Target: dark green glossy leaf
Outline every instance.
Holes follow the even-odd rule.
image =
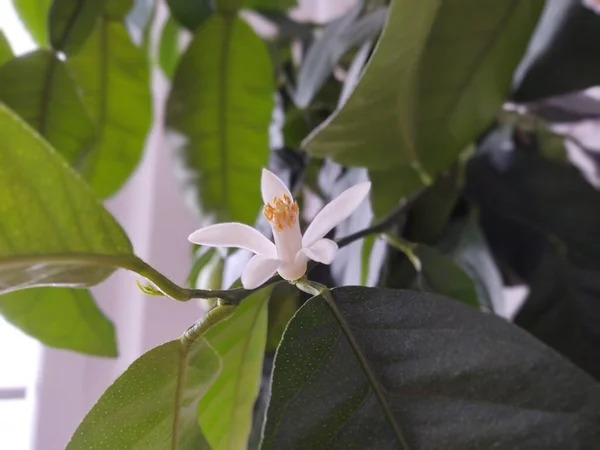
[[[119,21],[125,18],[126,15],[130,12],[133,7],[135,0],[106,0],[105,12],[106,16],[111,20]]]
[[[600,209],[600,193],[590,185],[574,167],[545,159],[529,151],[520,149],[509,152],[503,149],[493,153],[480,156],[470,161],[468,173],[468,194],[482,207],[482,216],[489,216],[492,220],[483,224],[497,256],[511,270],[521,276],[531,289],[530,295],[515,322],[530,331],[537,337],[560,351],[600,380],[600,334],[597,326],[600,315]]]
[[[168,101],[166,121],[183,167],[180,171],[183,188],[198,199],[198,208],[216,221],[236,221],[253,224],[262,203],[259,190],[261,168],[267,166],[269,153],[268,130],[272,114],[274,86],[271,61],[265,44],[242,19],[214,15],[197,30],[193,40],[181,60],[173,81],[173,87]]]
[[[526,102],[585,89],[600,84],[600,62],[597,57],[600,50],[600,15],[585,7],[578,1],[549,0],[537,30],[533,37],[530,48],[516,75],[514,100]],[[563,70],[553,70],[560,66]]]
[[[55,50],[61,51],[69,55],[77,51],[83,44],[95,28],[96,24],[104,11],[105,0],[54,0],[50,11],[49,20],[49,27],[50,43]]]
[[[0,203],[2,207],[0,222],[0,293],[22,288],[48,285],[89,286],[104,280],[118,265],[125,264],[133,258],[131,245],[126,235],[110,214],[100,205],[84,182],[73,172],[59,155],[25,123],[0,103],[0,134],[3,138],[0,147]]]
[[[48,35],[47,18],[53,0],[12,0],[14,6],[21,20],[36,42],[42,47],[48,47]]]
[[[242,302],[229,318],[211,327],[203,336],[221,358],[222,370],[200,401],[198,409],[198,418],[203,432],[212,450],[242,449],[246,447],[251,428],[254,404],[259,391],[267,331],[267,305],[271,288],[265,288],[253,294]]]
[[[0,30],[0,66],[11,59],[12,59],[14,55],[11,47],[4,34]]]
[[[49,50],[38,50],[14,59],[0,67],[0,99],[38,132],[72,165],[78,168],[84,163],[85,157],[95,142],[96,132],[92,119],[64,62],[60,60]]]
[[[343,287],[332,290],[336,302],[375,377],[375,381],[383,390],[383,397],[412,450],[454,450],[496,448],[505,449],[522,448],[552,450],[587,447],[600,439],[600,390],[594,380],[520,329],[497,317],[432,294],[357,287]],[[277,448],[338,449],[401,449],[373,389],[339,325],[322,298],[314,297],[300,309],[289,325],[276,355],[271,394],[261,449],[266,450]]]
[[[141,157],[151,118],[151,101],[149,89],[149,69],[144,53],[133,44],[124,26],[117,22],[101,20],[81,50],[67,61],[67,65],[74,75],[77,83],[82,89],[84,101],[98,127],[98,142],[84,157],[84,163],[80,168],[84,177],[101,197],[106,197],[115,193],[133,172]]]
[[[67,450],[87,449],[104,450],[126,449],[131,450],[170,449],[172,440],[175,398],[179,369],[186,373],[181,391],[183,405],[180,415],[180,429],[179,450],[208,450],[209,448],[202,436],[196,417],[196,406],[219,372],[220,368],[219,357],[201,337],[191,345],[186,364],[180,365],[181,342],[177,340],[168,342],[147,352],[130,366],[103,395],[81,423],[67,446]]]
[[[543,1],[500,0],[489,4],[474,0],[393,0],[391,6],[388,21],[362,78],[344,106],[307,138],[306,149],[312,156],[329,157],[344,165],[369,167],[373,181],[374,203],[388,206],[411,192],[406,190],[414,183],[406,184],[397,170],[415,171],[424,182],[455,161],[460,152],[490,124],[509,91],[514,69],[520,60],[543,5]],[[376,199],[380,195],[388,197],[395,193],[395,199]],[[380,179],[385,180],[386,188],[381,187]]]
[[[166,0],[172,16],[182,25],[190,30],[195,30],[211,16],[214,12],[214,0],[197,0],[193,1],[185,0]]]
[[[172,17],[168,18],[163,27],[160,41],[159,54],[159,64],[165,75],[170,79],[172,78],[179,60],[179,40],[181,33],[181,29]]]
[[[103,356],[117,356],[117,346],[114,326],[99,309],[89,291],[80,289],[50,288],[39,288],[22,290],[0,296],[0,313],[10,322],[46,345],[58,348],[62,348],[88,354]]]

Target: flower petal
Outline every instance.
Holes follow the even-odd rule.
[[[273,202],[273,198],[282,196],[285,194],[289,196],[293,200],[292,194],[291,193],[283,181],[273,173],[266,169],[262,169],[261,186],[261,190],[263,201],[265,204]]]
[[[317,241],[322,238],[337,225],[343,221],[353,213],[367,196],[371,186],[371,182],[365,182],[356,185],[346,190],[323,208],[315,217],[304,233],[302,244],[304,248],[309,248]]]
[[[303,248],[302,250],[307,257],[312,260],[318,262],[325,264],[331,264],[337,253],[338,249],[338,245],[333,241],[329,239],[320,239],[311,246],[307,248]]]
[[[222,223],[209,226],[198,230],[192,233],[188,239],[192,242],[196,244],[214,247],[234,247],[249,250],[257,254],[266,256],[272,258],[277,258],[277,253],[275,245],[261,233],[255,229],[247,225],[240,223]]]
[[[246,289],[254,289],[260,286],[275,274],[281,263],[279,260],[270,258],[262,255],[255,255],[248,262],[243,271],[241,279],[243,287]]]

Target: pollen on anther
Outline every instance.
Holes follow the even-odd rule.
[[[272,223],[275,230],[281,231],[285,228],[291,228],[296,223],[299,210],[298,204],[294,201],[286,193],[280,197],[274,197],[272,203],[268,203],[264,206],[263,213],[266,218]]]

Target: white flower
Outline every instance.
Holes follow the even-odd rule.
[[[361,183],[349,188],[324,207],[315,217],[302,236],[298,219],[299,209],[289,190],[277,176],[268,170],[263,169],[261,183],[262,197],[265,204],[263,211],[264,215],[271,223],[275,244],[254,228],[241,223],[227,223],[217,224],[200,229],[190,235],[189,240],[196,244],[215,247],[234,247],[249,250],[256,254],[247,264],[242,275],[242,284],[247,289],[253,289],[261,285],[277,272],[285,279],[292,281],[301,278],[306,272],[308,259],[327,264],[332,262],[338,250],[338,246],[333,240],[323,238],[326,234],[352,214],[367,196],[371,186],[369,182]]]

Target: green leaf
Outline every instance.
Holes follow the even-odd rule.
[[[160,40],[159,55],[159,64],[165,75],[171,80],[173,76],[179,59],[179,39],[182,31],[173,18],[169,17],[163,27]]]
[[[202,430],[208,442],[213,450],[246,448],[252,422],[254,404],[259,391],[267,331],[267,305],[271,288],[265,288],[253,294],[242,302],[228,319],[213,326],[203,335],[221,358],[222,369],[218,376],[199,403],[198,416]]]
[[[307,138],[305,148],[312,156],[333,158],[337,162],[349,166],[364,166],[370,169],[372,180],[387,179],[387,189],[381,189],[374,183],[375,202],[379,203],[377,195],[394,196],[394,202],[410,193],[407,189],[412,183],[407,184],[397,174],[398,170],[416,172],[424,182],[452,163],[463,149],[491,123],[509,91],[514,69],[520,60],[543,5],[543,1],[498,0],[491,5],[475,0],[393,0],[386,25],[362,78],[344,106]],[[386,199],[385,206],[392,204],[392,199]]]
[[[75,53],[83,44],[92,32],[96,24],[104,11],[105,0],[54,0],[50,11],[49,20],[49,27],[50,43],[55,50],[61,51],[69,55]]]
[[[342,287],[331,291],[343,319],[349,326],[344,330],[322,297],[313,297],[298,312],[289,324],[275,358],[270,400],[261,449],[290,448],[324,449],[403,448],[395,438],[382,405],[387,405],[392,418],[401,429],[410,449],[542,448],[546,449],[583,448],[600,437],[597,424],[600,419],[600,391],[595,381],[535,339],[504,320],[432,294],[359,287]],[[348,337],[355,341],[364,360],[360,363]],[[363,368],[368,366],[375,375],[370,382]],[[374,395],[374,387],[382,393],[382,399]]]
[[[262,10],[278,11],[279,10],[285,11],[286,10],[297,6],[297,0],[242,0],[242,4],[244,8]]]
[[[0,203],[3,207],[0,222],[0,293],[22,288],[48,285],[89,286],[104,280],[119,265],[125,263],[133,258],[131,245],[126,235],[110,214],[100,205],[84,182],[71,170],[56,152],[18,117],[0,103],[0,134],[3,138],[0,144]]]
[[[0,311],[8,321],[45,344],[53,347],[67,349],[87,354],[116,357],[118,353],[114,326],[98,307],[89,291],[80,289],[50,288],[37,288],[18,291],[0,296]]]
[[[141,50],[134,46],[125,28],[121,23],[101,20],[81,50],[67,61],[67,65],[74,75],[77,83],[82,89],[85,102],[98,127],[98,142],[85,156],[81,171],[95,191],[102,197],[107,197],[115,193],[131,174],[140,160],[151,119],[151,99],[149,89],[149,70],[145,55]]]
[[[81,423],[67,446],[67,450],[88,449],[105,450],[125,449],[129,450],[170,449],[172,440],[174,416],[174,407],[178,381],[178,374],[180,370],[186,374],[181,388],[182,406],[180,413],[180,428],[179,450],[208,450],[209,448],[202,436],[196,417],[196,406],[219,372],[220,367],[219,358],[203,338],[199,338],[191,344],[187,360],[180,365],[181,342],[177,340],[168,342],[147,352],[130,366],[103,395]]]
[[[182,25],[188,29],[194,31],[201,25],[215,12],[213,0],[197,0],[193,1],[185,0],[166,0],[172,16]]]
[[[53,0],[12,0],[14,6],[21,20],[36,42],[42,47],[48,47],[48,39],[47,18]]]
[[[457,242],[451,252],[452,257],[469,276],[473,281],[480,305],[484,308],[504,315],[508,312],[503,309],[505,304],[503,291],[504,285],[502,278],[486,239],[477,223],[473,220],[469,220],[465,225]]]
[[[600,352],[598,324],[600,313],[600,211],[600,192],[589,184],[577,169],[571,166],[544,159],[530,148],[509,151],[502,144],[496,151],[478,156],[470,161],[467,173],[467,194],[481,207],[482,222],[496,256],[510,273],[515,273],[530,286],[530,294],[514,321],[568,357],[600,380]]]
[[[134,3],[134,0],[106,0],[105,13],[108,19],[118,21],[123,20],[133,7]]]
[[[386,235],[386,241],[395,248],[404,253],[416,272],[416,283],[418,288],[424,290],[440,294],[458,301],[472,307],[480,307],[474,282],[456,262],[436,249],[425,245],[408,242],[390,235]]]
[[[418,244],[414,247],[413,251],[420,261],[422,265],[421,271],[423,279],[429,290],[459,301],[464,304],[476,308],[480,306],[474,282],[465,272],[453,259],[430,247]]]
[[[265,45],[246,23],[238,18],[215,14],[197,30],[177,69],[168,103],[166,120],[184,170],[180,170],[183,187],[199,202],[198,207],[205,214],[209,214],[216,222],[225,221],[254,222],[261,204],[259,185],[261,169],[267,166],[269,153],[268,131],[273,105],[274,85],[271,61]]]
[[[4,34],[0,29],[0,67],[6,62],[13,58],[14,54],[11,47]]]
[[[38,50],[11,60],[0,68],[0,99],[46,139],[69,163],[77,168],[84,162],[84,157],[94,143],[96,135],[95,126],[90,115],[64,62],[58,59],[50,50]]]
[[[274,352],[277,348],[287,325],[297,310],[300,304],[300,291],[294,286],[288,283],[281,283],[274,286],[270,296],[268,307],[268,325],[266,341],[266,353]]]
[[[358,2],[346,15],[326,26],[322,35],[309,49],[299,71],[296,94],[294,99],[297,106],[303,109],[309,105],[327,78],[331,74],[341,58],[350,48],[362,44],[370,39],[380,31],[384,23],[387,13],[386,9],[378,9],[357,20],[363,7],[362,2]]]

